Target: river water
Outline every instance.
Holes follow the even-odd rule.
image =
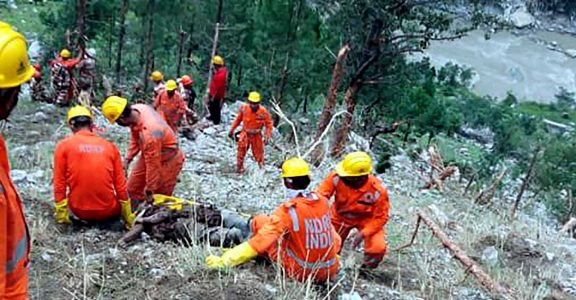
[[[576,88],[576,60],[563,53],[548,49],[546,43],[539,43],[535,40],[551,42],[556,42],[558,46],[564,49],[576,49],[576,38],[568,35],[544,31],[518,36],[508,32],[502,32],[492,35],[490,39],[486,40],[482,31],[475,31],[463,38],[452,42],[446,41],[433,42],[431,46],[426,53],[412,55],[416,59],[420,59],[424,56],[428,56],[434,65],[439,66],[451,62],[473,68],[476,74],[473,89],[480,94],[501,98],[505,97],[508,91],[513,92],[521,101],[535,101],[545,103],[553,102],[561,86],[573,92]]]

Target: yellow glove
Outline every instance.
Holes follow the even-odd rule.
[[[55,207],[54,214],[57,223],[62,224],[67,224],[71,223],[68,210],[68,199],[63,199],[62,201],[58,202],[55,203]]]
[[[130,229],[132,226],[135,220],[136,216],[132,211],[131,203],[130,199],[124,201],[120,201],[121,207],[121,215],[123,220],[125,224],[126,229]]]
[[[153,196],[154,200],[153,204],[155,205],[162,206],[175,210],[182,210],[182,209],[184,205],[193,205],[194,203],[193,201],[185,200],[180,198],[158,194],[154,194]]]
[[[206,265],[211,268],[216,268],[233,267],[244,263],[249,261],[257,256],[257,252],[250,246],[248,242],[244,242],[228,251],[221,256],[217,256],[211,255],[206,258]]]

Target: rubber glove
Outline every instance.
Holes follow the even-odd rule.
[[[126,229],[130,229],[135,221],[136,215],[132,212],[131,201],[130,199],[122,201],[123,200],[119,201],[121,205],[121,216],[124,222]]]
[[[55,207],[54,214],[57,223],[62,224],[70,224],[71,222],[69,215],[68,208],[68,199],[63,199],[62,201],[58,202],[55,203]]]
[[[179,198],[171,196],[168,196],[160,194],[154,194],[153,197],[154,201],[153,202],[154,205],[163,206],[167,207],[167,208],[179,211],[182,210],[184,205],[192,205],[195,203],[192,201],[186,200]]]
[[[249,261],[258,255],[256,251],[250,246],[248,242],[244,242],[228,251],[221,256],[217,256],[211,255],[206,258],[206,265],[211,268],[218,269],[216,268],[233,267],[242,264]]]

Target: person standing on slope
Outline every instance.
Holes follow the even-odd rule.
[[[224,64],[224,61],[222,57],[217,55],[212,58],[212,62],[215,72],[211,82],[209,86],[209,97],[207,105],[210,114],[207,119],[212,121],[216,125],[220,124],[221,120],[221,109],[225,101],[225,97],[227,80],[227,70]]]

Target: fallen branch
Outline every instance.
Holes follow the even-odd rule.
[[[282,119],[288,123],[291,127],[293,132],[296,145],[296,152],[298,157],[302,157],[300,153],[300,148],[296,128],[294,124],[284,113],[276,101],[277,100],[273,97],[272,96],[273,100],[271,102],[273,107],[272,110]]]
[[[333,115],[328,124],[325,128],[324,130],[319,137],[315,139],[315,141],[309,148],[309,150],[301,157],[304,159],[313,152],[316,147],[320,144],[327,134],[331,128],[336,118],[337,117],[344,114],[349,113],[346,111],[341,111]]]
[[[418,212],[417,215],[416,227],[411,240],[408,244],[399,247],[396,251],[404,249],[413,245],[415,239],[421,222],[428,226],[431,230],[433,235],[441,241],[441,242],[466,269],[466,271],[473,275],[476,279],[485,289],[491,293],[499,295],[506,299],[516,299],[513,292],[491,279],[489,275],[482,270],[465,252],[452,241],[449,238],[424,212]]]

